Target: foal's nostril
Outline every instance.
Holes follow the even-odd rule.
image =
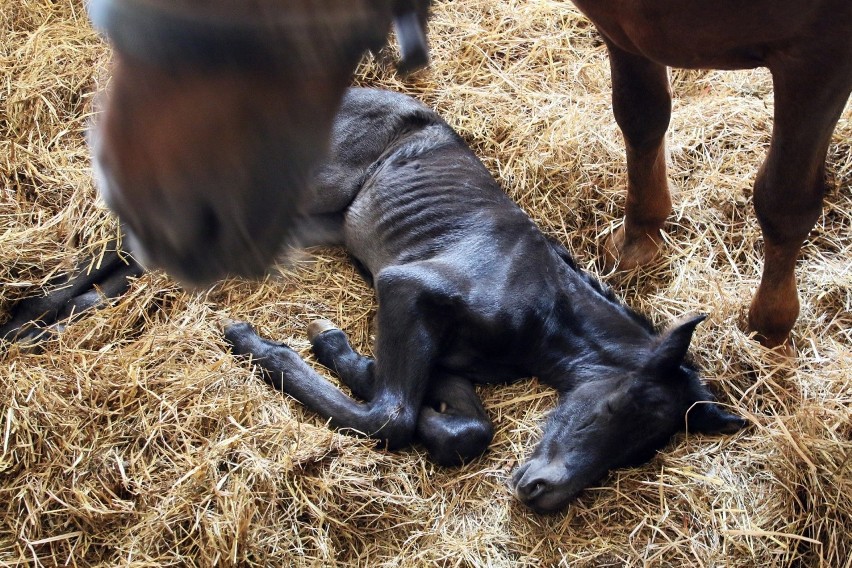
[[[547,491],[550,485],[542,481],[538,481],[533,484],[532,490],[530,492],[530,498],[535,498],[539,496],[543,493]]]
[[[536,479],[519,484],[517,488],[517,492],[519,497],[525,500],[533,500],[537,498],[548,490],[549,484],[545,481],[541,479]]]

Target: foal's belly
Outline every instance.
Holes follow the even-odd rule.
[[[505,383],[536,374],[542,361],[541,343],[544,339],[548,317],[553,311],[553,292],[543,278],[528,266],[518,266],[511,262],[505,269],[505,279],[496,270],[475,279],[476,283],[468,287],[466,293],[460,295],[461,303],[456,309],[443,341],[437,366],[481,384]],[[496,279],[488,277],[496,271]]]
[[[449,345],[444,353],[439,357],[436,367],[439,372],[443,372],[463,377],[477,384],[499,384],[513,382],[530,375],[531,371],[518,363],[526,357],[508,358],[497,350],[485,351],[469,343],[459,342],[453,345]]]

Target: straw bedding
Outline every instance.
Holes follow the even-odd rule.
[[[0,561],[6,565],[486,566],[852,566],[852,314],[852,232],[852,110],[847,106],[829,149],[830,186],[823,216],[804,248],[798,276],[803,311],[795,329],[798,361],[783,365],[742,332],[747,305],[760,277],[762,243],[751,203],[751,185],[770,138],[773,99],[768,72],[673,72],[674,108],[669,144],[672,185],[676,191],[664,258],[646,270],[602,276],[626,302],[661,324],[690,311],[711,314],[694,339],[694,354],[719,400],[752,421],[750,429],[730,438],[679,436],[646,466],[613,472],[558,516],[539,517],[519,506],[505,487],[509,473],[531,448],[554,394],[534,381],[480,391],[498,432],[489,454],[460,469],[438,469],[419,448],[390,455],[366,441],[329,431],[317,417],[263,385],[249,365],[230,356],[220,336],[220,317],[248,318],[267,336],[281,339],[309,356],[303,329],[316,316],[337,321],[360,350],[369,353],[374,299],[339,250],[309,250],[262,282],[227,281],[203,291],[187,292],[161,273],[146,274],[111,306],[74,323],[39,354],[6,347],[0,355]],[[585,267],[599,274],[599,244],[619,223],[625,176],[623,147],[611,113],[608,65],[604,47],[590,24],[567,2],[461,0],[438,3],[431,26],[433,68],[401,80],[381,56],[363,63],[356,82],[410,92],[438,110],[466,138],[509,193],[549,233],[565,242]],[[93,94],[107,86],[109,51],[89,27],[80,1],[9,0],[0,9],[0,176],[0,314],[91,254],[99,254],[117,227],[93,192],[83,134],[93,114]]]

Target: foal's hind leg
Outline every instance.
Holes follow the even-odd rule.
[[[821,213],[823,193],[825,189],[824,164],[831,135],[852,89],[852,66],[849,61],[852,54],[844,59],[831,56],[797,59],[772,68],[775,94],[775,110],[773,134],[768,155],[758,175],[754,189],[754,205],[764,237],[765,257],[762,279],[749,311],[749,328],[756,332],[760,341],[768,347],[790,345],[789,334],[799,314],[799,303],[796,286],[795,263],[802,244]]]
[[[471,382],[464,378],[453,375],[439,373],[434,377],[419,416],[417,432],[420,440],[426,447],[433,461],[441,465],[448,466],[460,465],[483,454],[490,444],[494,434],[493,427]]]
[[[121,250],[115,241],[108,246],[109,250],[98,263],[88,260],[80,264],[74,273],[44,295],[25,299],[14,306],[12,316],[8,322],[0,326],[0,339],[33,344],[45,339],[53,331],[59,329],[63,320],[79,314],[87,309],[101,305],[105,300],[121,295],[129,286],[129,278],[140,276],[145,271],[129,254]]]
[[[417,438],[428,450],[432,460],[443,466],[459,465],[482,454],[487,448],[493,437],[493,427],[471,382],[461,377],[439,373],[432,376],[417,422]],[[374,396],[374,359],[359,354],[352,349],[345,334],[327,320],[317,320],[309,326],[308,333],[312,348],[319,362],[335,372],[358,397],[368,400]]]
[[[661,231],[672,207],[667,178],[665,158],[665,135],[671,115],[671,96],[666,67],[648,59],[622,50],[607,40],[611,67],[613,112],[625,140],[627,163],[627,192],[624,224],[605,243],[606,266],[628,269],[651,262],[658,253],[661,242]]]
[[[308,337],[311,343],[313,352],[320,363],[334,372],[352,391],[358,397],[368,401],[374,396],[374,360],[358,353],[352,348],[345,333],[328,320],[321,319],[313,321],[308,327]]]

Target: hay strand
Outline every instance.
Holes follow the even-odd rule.
[[[510,471],[527,453],[555,396],[534,381],[480,390],[497,432],[491,452],[460,470],[439,469],[418,448],[390,455],[366,441],[329,431],[316,416],[266,388],[250,368],[227,353],[217,323],[222,317],[246,318],[265,335],[287,342],[310,358],[303,329],[316,317],[330,318],[349,334],[355,347],[369,353],[375,300],[339,250],[316,250],[261,283],[227,281],[199,294],[184,291],[162,274],[147,274],[113,305],[74,322],[40,354],[9,348],[0,357],[0,563],[11,565],[573,566],[852,566],[852,268],[852,109],[846,107],[828,154],[832,184],[822,217],[804,248],[798,276],[803,311],[794,332],[799,355],[797,365],[782,365],[742,331],[747,305],[760,277],[762,244],[751,204],[751,184],[769,143],[773,99],[769,74],[758,72],[673,72],[674,106],[668,146],[675,207],[666,237],[668,255],[649,269],[604,277],[627,302],[661,324],[690,311],[711,314],[695,335],[695,356],[720,400],[754,424],[735,438],[679,437],[646,466],[611,473],[560,516],[538,517],[516,504],[505,487]],[[381,57],[363,63],[356,82],[408,92],[437,109],[465,137],[508,192],[546,232],[567,244],[585,268],[596,270],[600,242],[620,223],[625,171],[622,140],[611,114],[606,51],[591,25],[568,2],[461,0],[436,4],[431,29],[433,67],[402,80]],[[117,228],[94,196],[84,140],[94,94],[108,82],[108,50],[88,26],[81,1],[22,0],[0,10],[0,179],[0,313],[101,249]]]

